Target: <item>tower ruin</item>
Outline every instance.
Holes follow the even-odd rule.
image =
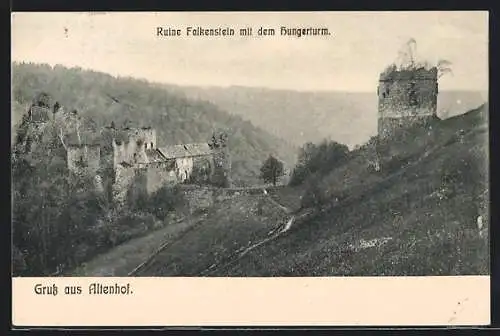
[[[394,66],[388,68],[380,75],[378,89],[378,134],[381,136],[386,136],[392,133],[397,128],[410,125],[416,122],[424,122],[436,117],[437,109],[438,81],[438,69],[435,67],[428,69],[424,67],[417,68],[398,69]]]

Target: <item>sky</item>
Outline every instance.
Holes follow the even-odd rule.
[[[291,12],[287,13],[229,12],[198,13],[194,12],[160,13],[133,12],[97,13],[13,13],[11,17],[12,61],[58,64],[70,67],[76,66],[108,73],[115,76],[130,76],[165,83],[202,86],[225,86],[236,85],[307,91],[375,91],[379,74],[388,64],[396,60],[400,48],[412,37],[417,43],[417,58],[434,62],[444,58],[452,63],[453,74],[440,78],[440,90],[488,90],[488,15],[486,11],[421,12]],[[237,35],[230,37],[186,37],[185,30],[188,26],[208,28],[229,27],[235,29]],[[279,35],[280,26],[290,27],[322,27],[330,29],[331,36],[288,37]],[[239,28],[253,27],[254,32],[260,27],[276,28],[279,33],[275,36],[238,37]],[[181,29],[183,37],[158,37],[156,31],[157,26]]]

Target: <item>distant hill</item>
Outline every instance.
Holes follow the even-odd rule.
[[[231,224],[233,219],[258,214],[258,206],[247,200],[243,203],[249,206],[233,206],[237,200],[221,205],[209,215],[202,231],[193,230],[167,247],[141,276],[186,276],[199,275],[202,270],[211,270],[210,276],[384,276],[468,275],[489,274],[489,247],[488,234],[480,234],[477,225],[477,215],[483,215],[486,233],[488,229],[489,188],[488,183],[488,108],[484,105],[465,114],[444,120],[436,120],[431,128],[414,127],[397,134],[394,139],[379,142],[382,170],[376,173],[367,163],[372,148],[368,144],[350,153],[350,158],[341,166],[331,170],[316,180],[316,189],[310,189],[311,180],[296,188],[284,187],[275,197],[281,204],[285,198],[296,198],[299,204],[302,197],[314,191],[322,201],[314,206],[295,210],[295,217],[308,213],[306,217],[295,222],[287,232],[272,241],[267,230],[272,230],[288,219],[277,206],[272,217],[259,219],[258,224],[241,222],[242,228]],[[241,253],[253,245],[247,253]],[[193,255],[204,257],[193,259]]]
[[[232,115],[212,103],[198,100],[188,99],[181,93],[175,93],[142,80],[127,78],[115,78],[108,74],[74,68],[69,69],[62,66],[51,66],[38,64],[14,63],[12,69],[12,130],[16,126],[35,96],[42,91],[48,93],[53,99],[69,109],[76,109],[80,115],[92,120],[99,127],[109,125],[112,121],[118,126],[128,122],[133,126],[152,126],[156,128],[159,146],[207,141],[215,129],[225,129],[229,134],[229,144],[231,152],[233,180],[239,185],[262,183],[257,180],[261,163],[273,152],[290,168],[294,163],[296,149],[277,137],[262,130],[236,115]]]
[[[234,86],[228,87],[181,87],[170,85],[168,89],[185,93],[188,97],[210,101],[224,109],[249,121],[269,132],[288,141],[292,144],[299,146],[308,141],[317,143],[326,138],[345,144],[351,148],[365,142],[377,132],[377,97],[375,92],[303,92]],[[438,116],[444,118],[463,113],[480,105],[487,101],[487,93],[470,91],[444,91],[439,93],[438,104]]]

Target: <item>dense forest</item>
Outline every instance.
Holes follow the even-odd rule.
[[[37,99],[44,97],[63,106],[70,115],[74,112],[86,119],[87,125],[96,130],[105,125],[152,126],[157,130],[159,146],[184,143],[207,141],[215,129],[223,129],[228,133],[232,168],[232,180],[235,185],[251,185],[259,182],[259,175],[262,162],[271,154],[276,155],[288,165],[293,164],[294,150],[283,141],[270,135],[238,117],[233,116],[206,102],[189,100],[177,94],[172,94],[147,82],[128,78],[115,78],[106,74],[78,69],[32,64],[14,64],[12,75],[12,127],[13,139],[11,160],[13,181],[12,189],[13,205],[13,273],[17,276],[63,275],[99,254],[130,239],[167,225],[175,219],[174,206],[183,201],[175,189],[163,188],[142,202],[117,209],[108,199],[93,188],[94,181],[72,178],[67,170],[64,143],[60,137],[61,125],[59,120],[51,120],[42,127],[27,127],[25,117],[31,104],[41,104]],[[27,146],[16,140],[26,137],[27,132],[32,140],[28,151],[19,149]]]

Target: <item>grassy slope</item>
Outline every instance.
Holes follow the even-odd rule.
[[[285,237],[252,252],[231,269],[216,275],[249,276],[260,276],[315,275],[320,276],[343,275],[442,275],[485,274],[489,273],[489,254],[487,238],[480,238],[476,226],[477,209],[479,201],[476,196],[487,190],[487,123],[483,116],[487,113],[484,109],[470,112],[466,115],[439,122],[429,134],[417,128],[405,141],[397,142],[390,148],[392,153],[384,159],[389,161],[390,156],[404,153],[409,159],[400,162],[401,166],[390,169],[380,176],[363,169],[357,157],[343,168],[334,172],[324,180],[332,193],[349,190],[350,194],[343,202],[317,214],[314,218],[289,231]],[[348,247],[358,243],[362,238],[366,241],[374,238],[393,238],[381,246],[357,250]],[[444,170],[458,177],[452,184],[443,185],[443,175]],[[472,170],[466,164],[477,163],[475,174],[466,174]],[[456,132],[466,130],[461,142]],[[346,176],[348,172],[359,177],[357,181]]]
[[[382,158],[383,170],[377,173],[367,167],[366,157],[370,148],[363,148],[353,153],[352,159],[323,178],[322,187],[328,201],[306,221],[298,221],[292,229],[276,240],[257,247],[229,267],[218,268],[210,275],[219,276],[298,276],[365,275],[426,275],[487,274],[489,265],[488,239],[479,237],[475,223],[480,196],[487,191],[487,110],[479,109],[462,116],[436,122],[430,131],[419,128],[411,129],[409,134],[381,147],[384,153]],[[170,247],[144,275],[167,276],[196,275],[211,265],[222,261],[250,241],[265,238],[267,230],[278,222],[279,213],[271,221],[257,216],[251,211],[252,203],[242,200],[219,207],[200,230],[193,231]],[[276,196],[295,209],[301,188],[283,190]],[[377,238],[390,239],[373,247],[358,248],[362,242]],[[450,176],[456,179],[445,183]]]
[[[229,200],[224,201],[219,207],[213,209],[204,223],[181,237],[166,248],[146,270],[138,275],[145,276],[195,276],[207,270],[213,265],[223,264],[231,260],[234,254],[268,236],[271,231],[283,223],[285,212],[272,204],[263,196],[256,196],[242,196]]]
[[[193,228],[199,223],[199,218],[186,218],[186,219],[170,224],[163,228],[152,232],[147,235],[132,239],[111,249],[105,253],[101,254],[87,262],[77,269],[71,272],[68,276],[87,276],[91,277],[108,276],[126,276],[139,265],[143,262],[158,248],[164,243],[168,241],[175,241],[181,235]]]

